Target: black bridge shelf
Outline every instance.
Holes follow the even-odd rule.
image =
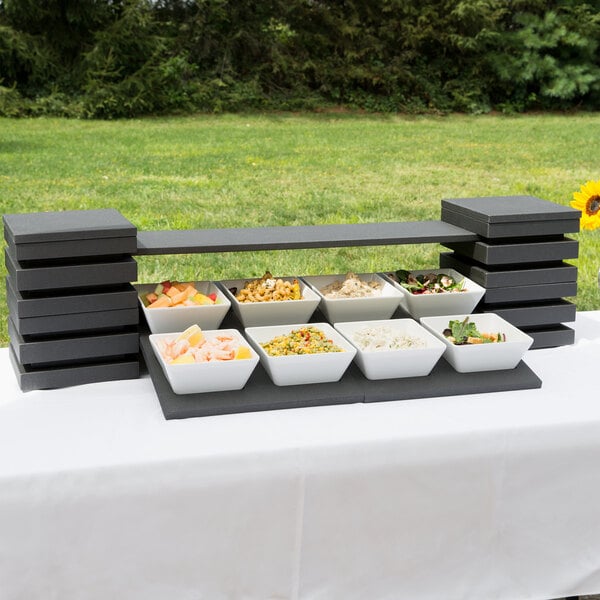
[[[278,226],[272,227],[153,231],[137,231],[137,255],[151,255],[276,250],[410,244],[476,242],[480,236],[460,227],[441,221],[420,221],[418,222],[398,222],[342,224],[304,226]]]

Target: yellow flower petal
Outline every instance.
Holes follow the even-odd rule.
[[[590,180],[581,186],[579,191],[573,193],[573,199],[570,203],[570,206],[581,211],[580,226],[581,229],[588,229],[592,230],[600,227],[600,180],[595,181]]]

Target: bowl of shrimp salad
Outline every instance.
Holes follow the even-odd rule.
[[[149,338],[151,346],[167,380],[176,394],[189,394],[243,389],[259,362],[259,356],[240,332],[236,329],[203,330],[199,336],[195,331],[187,337],[181,333],[150,334]]]

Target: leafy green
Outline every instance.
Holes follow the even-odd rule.
[[[458,345],[465,343],[469,337],[481,337],[474,322],[469,322],[469,317],[466,317],[463,321],[455,320],[450,321],[449,324],[451,334],[455,341],[454,343]]]

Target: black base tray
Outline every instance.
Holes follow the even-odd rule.
[[[399,400],[540,388],[543,382],[522,360],[515,369],[472,373],[458,373],[444,359],[440,360],[428,376],[372,381],[367,379],[353,362],[340,381],[331,383],[288,386],[275,386],[260,363],[242,390],[221,392],[178,395],[174,393],[151,347],[147,330],[140,333],[140,348],[166,419],[176,419],[315,406]]]

